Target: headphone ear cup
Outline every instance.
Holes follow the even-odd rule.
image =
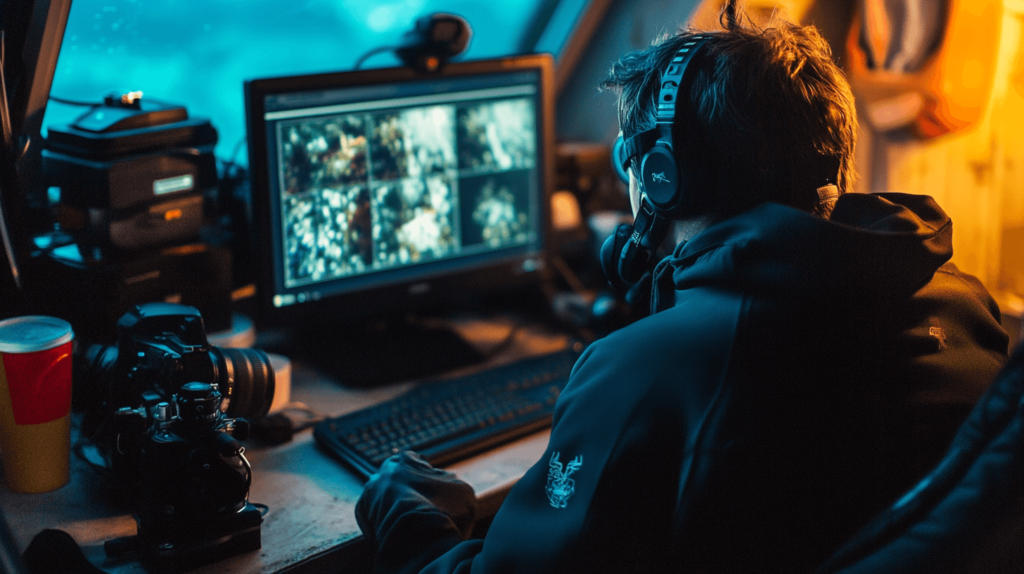
[[[644,155],[640,167],[643,189],[654,208],[660,213],[671,213],[679,203],[681,186],[681,176],[671,149],[665,145],[657,145]]]
[[[625,166],[626,160],[626,154],[624,137],[620,134],[616,139],[612,148],[612,163],[614,171],[622,182],[629,185],[629,176]]]
[[[627,292],[630,286],[623,279],[619,271],[619,263],[622,252],[629,240],[632,230],[632,226],[625,224],[620,224],[612,234],[608,236],[602,245],[600,252],[600,262],[604,273],[614,291],[621,294]]]

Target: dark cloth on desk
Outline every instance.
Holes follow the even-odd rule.
[[[381,557],[399,551],[422,559],[403,568],[388,559],[386,572],[416,572],[428,558],[438,557],[423,572],[807,572],[819,564],[861,525],[893,501],[941,458],[958,426],[1006,359],[1008,339],[1000,326],[999,310],[980,283],[950,264],[952,224],[946,214],[928,197],[897,194],[851,195],[840,197],[830,221],[770,202],[712,226],[675,250],[655,271],[652,315],[593,343],[580,358],[556,408],[550,442],[542,459],[516,484],[496,516],[485,539],[461,542],[449,535],[447,553],[412,519],[378,548]],[[399,508],[408,503],[402,489],[370,489],[363,496],[378,507]]]

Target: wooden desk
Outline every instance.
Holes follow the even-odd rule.
[[[368,551],[355,520],[354,507],[363,487],[360,479],[315,445],[310,430],[298,434],[290,443],[273,447],[247,447],[246,454],[254,470],[249,500],[269,506],[261,528],[262,549],[210,564],[194,571],[201,574],[336,571],[357,571],[365,569]],[[118,562],[107,560],[102,544],[109,539],[136,534],[135,520],[99,502],[96,495],[104,483],[85,463],[72,456],[70,484],[46,494],[26,495],[13,493],[0,483],[0,504],[22,550],[44,527],[65,530],[79,543],[89,561],[110,573],[141,573],[146,571],[136,562]],[[484,516],[495,512],[510,487],[542,456],[548,437],[546,430],[449,467],[475,488]],[[344,388],[306,365],[293,364],[291,397],[325,414],[339,415],[388,399],[408,389],[413,383],[404,383],[366,390]],[[512,345],[493,358],[490,364],[498,364],[534,354],[554,351],[567,345],[568,337],[541,327],[527,327],[518,333]],[[467,320],[455,324],[466,338],[485,350],[508,333],[508,323]]]

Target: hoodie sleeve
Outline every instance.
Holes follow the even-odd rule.
[[[485,538],[459,542],[458,529],[444,519],[396,519],[388,535],[403,543],[387,548],[378,539],[378,557],[391,552],[416,566],[387,572],[462,573],[528,572],[533,573],[576,571],[599,572],[662,571],[671,553],[672,528],[690,430],[701,419],[728,361],[729,346],[720,344],[722,337],[732,338],[730,329],[715,337],[701,327],[680,338],[680,310],[672,309],[647,318],[591,344],[578,361],[556,407],[549,445],[539,461],[517,482],[495,516]],[[697,365],[681,378],[678,361]],[[428,514],[433,511],[424,506],[414,511]],[[365,533],[373,527],[360,522]]]
[[[460,542],[462,533],[451,513],[452,504],[434,499],[435,495],[446,488],[442,483],[450,479],[437,470],[422,466],[406,455],[402,458],[393,457],[369,483],[357,506],[357,517],[364,533],[377,548],[377,572],[400,573],[420,572],[435,574],[461,572],[553,572],[564,569],[577,544],[586,544],[583,532],[602,467],[606,465],[613,436],[622,426],[612,431],[606,416],[580,417],[566,414],[577,412],[576,405],[595,383],[588,358],[595,352],[592,345],[578,362],[557,407],[549,445],[542,459],[519,480],[495,517],[485,539]],[[607,437],[598,437],[594,428],[607,428]],[[410,462],[419,467],[413,472],[409,470]]]
[[[456,482],[469,488],[448,473],[435,469],[408,453],[392,457],[369,482],[357,505],[357,519],[364,534],[377,549],[376,572],[399,573],[431,573],[512,571],[521,572],[554,571],[566,547],[579,537],[595,477],[588,476],[587,469],[598,466],[598,460],[591,462],[583,451],[584,438],[588,433],[577,424],[565,424],[564,412],[574,403],[572,385],[592,350],[588,350],[577,364],[557,408],[547,453],[515,486],[492,523],[486,539],[461,542],[468,528],[460,527],[455,515],[465,511],[465,492],[452,486]],[[581,477],[589,484],[583,488],[577,485]]]

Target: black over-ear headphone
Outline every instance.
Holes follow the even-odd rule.
[[[672,132],[676,114],[676,103],[688,68],[695,55],[708,39],[708,35],[696,35],[686,41],[673,57],[661,74],[657,106],[655,127],[626,139],[619,137],[613,150],[617,171],[628,183],[628,170],[634,158],[640,157],[638,179],[641,195],[641,204],[632,227],[623,224],[604,243],[601,250],[602,267],[612,286],[621,291],[626,290],[640,279],[650,263],[654,253],[664,239],[669,227],[667,218],[677,214],[686,202],[683,180],[686,176],[679,168],[673,154],[673,139]]]

